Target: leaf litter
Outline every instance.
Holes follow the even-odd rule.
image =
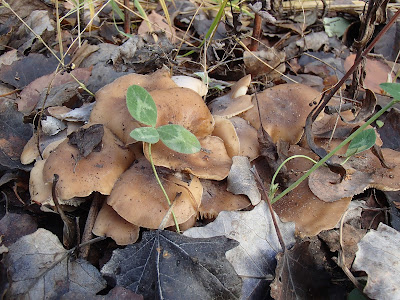
[[[256,90],[263,96],[263,93],[276,95],[272,98],[280,97],[294,85],[283,85],[283,80],[290,83],[294,80],[316,88],[304,109],[298,107],[291,113],[284,111],[279,121],[287,118],[292,126],[294,121],[300,119],[300,125],[297,130],[300,137],[305,125],[305,117],[296,115],[301,111],[313,111],[322,91],[330,88],[343,77],[345,71],[342,66],[345,61],[346,71],[354,60],[349,51],[336,37],[328,37],[325,32],[316,30],[321,24],[317,9],[308,10],[307,5],[305,11],[290,14],[284,6],[284,16],[272,15],[265,7],[253,5],[253,9],[244,3],[239,10],[236,6],[226,7],[227,19],[229,23],[225,28],[221,22],[212,40],[208,35],[210,26],[214,20],[195,4],[179,0],[175,8],[169,4],[163,9],[168,9],[174,25],[170,26],[163,18],[161,9],[156,9],[151,16],[156,16],[156,28],[163,27],[167,34],[157,30],[157,35],[145,28],[140,36],[126,37],[116,23],[112,23],[113,7],[105,8],[93,3],[92,11],[84,9],[86,14],[97,18],[92,12],[101,9],[99,16],[112,22],[94,23],[89,25],[89,32],[82,32],[80,38],[86,42],[97,44],[89,34],[99,35],[114,44],[101,44],[85,46],[87,51],[78,50],[71,60],[76,64],[75,70],[62,67],[64,75],[49,74],[57,68],[57,60],[46,55],[51,54],[42,45],[38,39],[32,39],[32,35],[5,6],[0,8],[0,18],[5,20],[4,27],[0,28],[2,42],[6,47],[0,47],[1,53],[9,54],[7,47],[15,48],[26,56],[14,62],[2,66],[0,73],[0,80],[12,87],[22,89],[21,98],[17,101],[19,110],[25,114],[25,121],[34,123],[35,133],[30,145],[40,144],[39,150],[23,161],[29,163],[37,160],[36,164],[43,168],[31,173],[31,178],[41,181],[44,174],[43,167],[46,162],[40,159],[47,158],[50,153],[61,151],[67,142],[55,149],[50,147],[43,152],[46,138],[43,134],[45,128],[36,127],[37,123],[44,124],[45,120],[54,117],[62,120],[60,124],[67,127],[64,131],[58,134],[56,138],[64,138],[68,133],[70,142],[75,134],[69,135],[85,122],[103,124],[105,132],[110,127],[112,133],[119,137],[114,137],[116,149],[128,151],[127,164],[123,169],[128,169],[132,161],[143,156],[143,150],[147,153],[147,148],[139,144],[133,145],[128,133],[139,125],[110,112],[112,107],[125,109],[125,87],[102,88],[107,84],[113,82],[115,78],[134,72],[151,73],[163,65],[170,65],[169,73],[185,75],[199,71],[195,61],[201,56],[198,48],[192,46],[199,44],[198,36],[207,39],[205,54],[205,69],[200,69],[205,74],[204,81],[218,82],[223,86],[230,86],[225,80],[235,79],[247,86],[232,85],[230,93],[214,90],[215,83],[213,83],[205,99],[211,111],[226,120],[220,123],[228,124],[238,141],[238,146],[233,147],[229,137],[231,133],[218,133],[219,138],[213,137],[214,124],[211,117],[209,131],[201,133],[191,132],[201,138],[203,148],[201,154],[195,158],[196,168],[204,170],[188,176],[187,171],[193,169],[186,157],[179,156],[156,147],[157,164],[169,168],[175,169],[175,174],[166,176],[162,180],[177,183],[187,193],[193,216],[182,218],[184,228],[211,222],[208,226],[195,228],[188,231],[207,231],[210,227],[213,235],[225,235],[240,242],[238,247],[231,249],[237,242],[224,238],[220,239],[220,244],[224,245],[218,253],[218,258],[211,263],[212,269],[221,262],[230,270],[225,272],[236,283],[228,283],[229,288],[219,285],[204,291],[202,298],[212,298],[209,293],[216,292],[214,288],[219,287],[227,293],[226,299],[241,298],[259,299],[269,296],[269,285],[275,275],[275,282],[272,286],[271,295],[276,299],[307,298],[320,296],[326,298],[335,294],[340,299],[343,286],[335,286],[332,282],[336,279],[326,272],[331,266],[327,262],[341,264],[335,256],[342,251],[349,254],[346,258],[346,267],[351,266],[357,241],[347,244],[348,238],[354,237],[361,238],[365,229],[357,228],[369,220],[365,213],[354,218],[346,219],[343,229],[344,243],[338,247],[338,232],[330,229],[334,228],[349,205],[351,197],[356,198],[359,192],[368,193],[364,188],[376,188],[384,190],[398,190],[398,177],[393,166],[397,164],[395,159],[390,158],[388,153],[395,150],[382,149],[383,156],[374,154],[371,150],[352,155],[344,165],[347,177],[343,176],[338,181],[338,175],[332,173],[326,168],[321,168],[312,173],[311,177],[282,199],[274,204],[274,208],[282,220],[295,222],[293,223],[283,223],[279,222],[281,229],[291,228],[284,252],[277,242],[265,202],[257,204],[260,200],[259,192],[252,179],[246,182],[245,178],[251,178],[250,165],[264,166],[260,172],[263,176],[262,180],[267,188],[272,176],[270,168],[275,172],[281,162],[286,159],[291,152],[275,137],[273,147],[257,141],[257,130],[251,126],[262,127],[273,137],[277,127],[270,126],[268,118],[264,119],[269,111],[273,111],[281,104],[287,105],[283,97],[279,103],[263,105],[260,124],[256,124],[260,117],[255,95],[249,95]],[[12,1],[12,7],[22,18],[34,27],[37,34],[49,45],[54,45],[56,34],[52,32],[55,19],[49,8],[52,4],[43,5],[41,1],[31,1],[28,7],[35,7],[43,10],[28,12],[21,8],[20,1]],[[160,236],[173,235],[172,241],[185,237],[165,231],[148,231],[125,220],[112,208],[103,204],[107,209],[107,215],[116,217],[115,224],[105,223],[111,228],[117,223],[127,227],[120,244],[127,244],[139,238],[139,241],[123,250],[118,250],[113,253],[123,261],[131,254],[115,254],[141,245],[145,240],[160,241]],[[77,198],[60,194],[60,186],[54,186],[55,193],[52,194],[51,179],[54,174],[50,172],[39,189],[47,192],[46,205],[41,206],[42,210],[52,211],[57,210],[52,207],[52,197],[62,197],[67,210],[70,216],[87,215],[86,210],[93,196]],[[88,115],[73,120],[75,124],[66,121],[65,111],[80,108],[83,103],[91,105],[100,102],[100,93],[96,94],[96,102],[91,99],[70,76],[69,71],[94,92],[101,90],[109,102],[109,108],[102,112],[94,112],[89,119]],[[367,57],[367,78],[362,77],[363,71],[359,72],[359,82],[373,89],[376,94],[382,90],[377,85],[386,80],[388,74],[394,75],[387,66],[380,59]],[[281,170],[277,180],[279,189],[278,193],[288,186],[308,170],[312,164],[301,167],[289,161]],[[91,147],[79,146],[82,151],[68,149],[63,151],[74,153],[72,174],[82,166],[88,166],[91,157],[98,154],[92,150],[94,146],[103,144],[103,139],[96,139]],[[256,23],[252,24],[248,15],[253,14],[269,18],[275,25],[262,23],[262,34],[258,37],[262,43],[251,41],[252,52],[246,46],[246,38],[242,39],[241,33],[248,32],[256,27]],[[361,112],[347,119],[353,119],[362,124],[368,115],[374,113],[374,105],[370,105],[360,97],[345,93],[346,97],[356,99],[352,108],[355,112],[361,108]],[[28,197],[27,182],[21,182],[21,177],[11,177],[1,186],[8,195]],[[234,272],[225,259],[225,251],[229,262],[231,252],[239,249],[253,250],[266,251],[270,254],[260,260],[256,254],[247,259],[253,262],[246,265],[247,260],[241,255],[233,264]],[[310,250],[313,245],[302,242],[295,243],[294,236],[299,235],[303,238],[316,235],[326,229],[319,237],[328,245],[331,252]],[[1,169],[17,169],[29,171],[31,167],[26,167],[19,163],[19,154],[13,157],[7,150],[7,142],[2,149],[7,154]],[[80,46],[76,40],[71,44],[71,39],[75,36],[64,30],[59,37],[64,40],[54,50],[66,51],[70,54]],[[237,154],[249,157],[250,161],[246,161],[246,166],[237,172],[235,180],[226,179],[229,170],[235,170],[233,162]],[[176,87],[180,84],[170,82],[164,86],[152,80],[147,80],[143,87],[149,90],[164,90]],[[57,296],[65,292],[64,298],[81,296],[97,298],[103,296],[94,296],[97,291],[76,291],[72,289],[60,292]],[[176,122],[170,118],[182,113],[187,120],[194,120],[185,108],[180,112],[176,105],[171,111],[164,114],[168,116],[163,125]],[[384,145],[396,150],[398,135],[390,131],[381,137]],[[396,127],[395,123],[394,108],[386,114],[390,117],[384,120],[382,133]],[[382,51],[382,45],[374,50],[383,54],[386,59],[395,60],[396,45],[392,44],[386,51]],[[197,278],[195,280],[186,275],[185,286],[192,286],[195,281],[202,290],[211,277],[207,275],[203,282]],[[348,45],[352,43],[349,30],[344,31],[347,23],[343,22],[340,29],[333,33],[338,36],[344,34],[344,39]],[[129,291],[116,285],[106,297],[121,297]],[[182,285],[170,290],[169,284],[158,291],[168,292],[171,299],[176,299],[177,292],[182,291]],[[396,193],[389,201],[393,218],[398,212]],[[307,147],[307,143],[296,135],[295,137],[284,137],[292,143]],[[325,151],[323,147],[330,143],[329,136],[325,135],[324,145],[310,146],[320,154]],[[158,228],[164,215],[168,215],[169,207],[165,204],[160,213],[160,218],[152,228]],[[361,17],[362,21],[368,30],[359,32],[366,35],[373,31],[374,24],[368,23],[368,19]],[[174,264],[175,272],[167,279],[172,281],[182,274],[182,268]],[[347,131],[344,135],[336,135],[330,146],[342,142],[351,131]],[[63,22],[64,29],[75,26],[76,19],[68,17]],[[338,195],[337,188],[346,184],[356,186],[358,190],[346,187],[341,189],[346,191],[347,195]],[[105,165],[102,161],[93,162],[96,170],[92,177],[97,177],[98,173]],[[177,202],[172,204],[172,210],[182,198],[180,192],[172,192],[171,197]],[[383,75],[371,77],[371,63],[375,64],[377,70],[381,70]],[[223,165],[223,171],[208,166],[210,160]],[[115,131],[112,125],[114,121],[123,121],[119,126],[123,133]],[[78,136],[73,143],[80,144],[87,142],[85,136]],[[160,255],[161,249],[156,247],[154,252],[147,252],[143,256]],[[360,44],[355,43],[356,49],[362,50],[367,44],[359,38]],[[262,241],[274,241],[269,253]],[[62,3],[62,14],[75,8]],[[323,11],[322,16],[335,17],[333,3],[327,16]],[[233,189],[241,195],[236,196],[226,190],[228,180],[230,185],[229,189]],[[364,183],[355,182],[355,174],[360,174],[364,179]],[[67,253],[66,261],[71,261],[70,253],[58,247],[59,253]],[[42,22],[34,22],[35,16],[40,14],[45,17]],[[126,276],[118,272],[111,272],[110,276],[116,278]],[[183,48],[178,47],[168,38],[172,35]],[[271,85],[276,85],[283,90],[274,94]],[[194,262],[198,268],[199,260],[189,255],[189,262]],[[384,103],[383,96],[376,95],[378,105]],[[212,200],[223,194],[228,200],[220,201]],[[143,290],[153,293],[151,286],[143,284]],[[225,227],[227,223],[236,228],[228,233]],[[250,109],[253,115],[248,120],[250,124],[242,118],[252,114],[245,111]],[[143,217],[149,219],[153,218],[144,208]],[[368,274],[370,280],[379,272],[374,270]],[[242,212],[224,212],[224,210],[236,210],[238,209],[249,210]],[[396,25],[390,34],[395,37],[398,31]],[[119,174],[109,186],[110,190],[104,193],[109,194]],[[69,82],[60,83],[60,77],[69,78]],[[342,161],[342,156],[332,157],[332,161]],[[9,293],[15,286],[15,282],[10,281]],[[44,115],[38,123],[36,112]],[[258,220],[257,213],[265,218],[256,225]],[[194,52],[186,54],[191,58],[179,55],[190,50]],[[168,251],[163,259],[168,259],[173,251]],[[111,115],[112,121],[103,120],[106,115]],[[298,269],[300,259],[306,268]],[[219,156],[215,156],[215,145],[218,145]],[[63,166],[56,171],[63,177]],[[371,149],[379,154],[379,148],[375,145]],[[66,280],[64,286],[73,286],[72,282]],[[56,112],[61,105],[65,105],[61,113]],[[22,115],[18,114],[18,123],[22,124]],[[300,189],[304,190],[304,201],[300,196]],[[237,270],[238,266],[249,273],[242,273]],[[32,210],[36,205],[28,205],[25,209]],[[378,195],[376,203],[381,203],[382,196]],[[32,215],[45,216],[34,210]],[[322,180],[327,173],[333,175],[327,179]],[[279,269],[275,270],[277,253]],[[127,272],[130,265],[121,264]],[[240,276],[243,280],[243,288],[240,290]],[[4,255],[5,262],[13,253]],[[11,244],[11,252],[19,253]],[[320,194],[327,188],[331,187],[325,195]],[[370,94],[369,100],[374,98],[373,92],[366,92]],[[227,39],[232,33],[236,34],[235,38]],[[69,57],[66,55],[64,62],[69,64]],[[115,232],[100,234],[115,236]],[[211,6],[207,9],[216,10],[220,8]],[[49,108],[43,111],[44,101]],[[24,143],[28,140],[30,135],[24,136]],[[44,273],[51,273],[54,265]],[[18,146],[16,151],[20,153],[23,148]],[[147,191],[139,200],[145,200]],[[371,209],[365,204],[362,209],[366,210]],[[319,180],[318,187],[314,186],[315,180]],[[175,159],[172,168],[170,162],[173,157]],[[10,271],[13,267],[12,261],[8,266]],[[148,12],[155,7],[145,7]],[[254,83],[248,91],[250,80]],[[322,280],[312,280],[314,275]],[[27,130],[32,131],[32,126],[26,126]],[[141,80],[129,84],[141,84]],[[197,176],[214,179],[198,179]],[[92,251],[96,251],[96,245],[92,245]],[[98,259],[93,260],[95,265],[99,264]],[[243,75],[252,73],[253,78]],[[119,93],[121,104],[116,99]],[[257,158],[260,151],[264,156]],[[396,227],[394,218],[391,226]],[[167,81],[170,75],[163,75]],[[10,200],[3,195],[6,203]],[[142,22],[141,27],[145,27],[146,22]],[[37,54],[35,52],[47,53],[45,55]],[[320,201],[329,198],[330,202]],[[304,85],[297,94],[302,93]],[[290,58],[299,56],[299,60]],[[124,198],[123,192],[118,198]],[[200,241],[209,241],[208,237]],[[394,14],[389,10],[389,17]],[[247,188],[252,185],[252,192]],[[250,199],[255,207],[250,206]],[[7,233],[7,238],[14,233]],[[247,239],[253,243],[246,244]],[[385,291],[383,297],[390,293]],[[378,18],[377,23],[384,21]],[[113,27],[111,31],[105,27]],[[82,206],[73,207],[69,204]],[[348,20],[346,15],[342,20]],[[79,67],[89,67],[84,70]],[[17,123],[14,128],[20,128]],[[142,187],[148,187],[145,182]],[[288,249],[294,244],[294,249]],[[234,277],[237,271],[239,277]],[[335,114],[332,119],[339,117]],[[371,292],[366,288],[365,293]],[[49,89],[49,82],[53,83]],[[302,273],[306,269],[307,275]],[[163,160],[166,155],[169,159]],[[395,64],[393,70],[397,71]],[[43,77],[46,73],[50,76]],[[5,113],[4,118],[9,118]],[[232,151],[227,151],[230,146]],[[325,246],[320,244],[320,249]],[[298,158],[292,161],[302,160]],[[369,169],[365,165],[371,165]],[[219,202],[215,206],[213,202]],[[237,234],[229,234],[235,231]],[[118,244],[118,238],[114,237]],[[114,245],[109,249],[115,249]],[[187,299],[194,295],[188,295]],[[151,278],[154,283],[155,277]],[[2,62],[4,54],[0,59]],[[216,99],[213,104],[212,99]]]

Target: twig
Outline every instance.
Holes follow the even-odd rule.
[[[353,73],[358,66],[362,60],[373,48],[376,44],[389,29],[393,24],[397,18],[400,14],[400,10],[398,10],[390,20],[379,33],[369,45],[355,61],[352,66],[335,86],[333,86],[329,93],[323,95],[320,101],[321,105],[316,109],[312,117],[312,122],[314,122],[317,117],[326,105],[335,94],[345,82]]]
[[[63,243],[65,247],[70,248],[71,248],[73,244],[76,240],[76,224],[68,217],[65,214],[61,208],[58,199],[56,192],[56,186],[59,179],[59,175],[58,174],[54,174],[52,189],[52,197],[55,204],[56,210],[59,214],[64,224],[63,233]]]
[[[260,177],[255,166],[251,169],[251,170],[255,177],[255,178],[262,190],[266,201],[268,205],[269,209],[273,222],[276,232],[278,239],[284,253],[286,251],[286,247],[281,233],[278,225],[276,219],[268,194]]]
[[[124,31],[126,34],[130,34],[130,17],[129,10],[126,8],[124,8]],[[128,7],[129,7],[129,0],[124,0],[124,5]]]
[[[256,51],[258,50],[259,40],[261,36],[262,21],[262,17],[257,13],[255,15],[253,29],[252,37],[250,46],[249,47],[250,51]]]
[[[102,205],[104,200],[102,195],[98,193],[96,193],[92,201],[91,205],[86,222],[84,230],[82,237],[82,243],[86,243],[87,241],[91,240],[93,236],[92,231],[95,222],[99,211]],[[79,256],[80,258],[87,259],[90,249],[90,244],[81,247],[79,252]]]

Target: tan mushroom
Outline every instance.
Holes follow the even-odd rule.
[[[122,217],[129,222],[138,226],[153,229],[157,229],[160,225],[169,208],[167,201],[161,189],[156,180],[150,163],[142,156],[125,172],[122,175],[116,183],[111,194],[108,198],[107,203]],[[178,223],[183,223],[190,219],[197,211],[201,201],[202,187],[200,181],[194,176],[189,184],[180,180],[167,170],[158,169],[159,175],[163,185],[171,201],[174,202],[173,210],[177,219]],[[171,215],[164,227],[175,225]]]
[[[221,180],[227,177],[232,163],[232,159],[228,155],[223,140],[218,137],[212,136],[206,136],[205,138],[199,139],[202,149],[200,152],[193,154],[184,154],[176,152],[168,148],[160,141],[152,146],[152,154],[154,165],[161,166],[177,171],[182,171],[190,173],[200,178],[217,180]],[[148,159],[148,144],[144,142],[144,153]]]
[[[99,123],[103,124],[107,127],[122,141],[126,144],[133,141],[129,134],[134,129],[141,125],[133,119],[126,107],[126,93],[129,86],[134,85],[138,85],[143,87],[149,92],[156,89],[166,89],[178,86],[170,78],[169,72],[163,69],[149,75],[131,74],[121,77],[100,89],[96,94],[96,103],[92,111],[89,122],[92,123]]]
[[[57,184],[57,194],[59,198],[63,200],[70,199],[74,197],[85,197],[89,195],[95,190],[105,195],[109,195],[117,179],[130,165],[134,159],[134,155],[130,149],[125,147],[122,143],[108,128],[104,127],[104,134],[102,140],[102,146],[99,152],[93,151],[86,157],[79,157],[79,152],[77,147],[68,144],[68,140],[61,143],[49,156],[45,163],[43,173],[44,183],[51,183],[55,174],[59,174],[59,180]],[[82,128],[88,128],[93,124],[87,124]]]
[[[280,139],[295,145],[301,138],[305,124],[306,118],[313,107],[312,103],[320,98],[320,92],[302,84],[281,84],[265,90],[257,95],[263,127],[270,135],[275,144]],[[260,118],[255,96],[253,96],[253,100],[254,107],[250,109],[243,114],[243,118],[251,123],[251,125],[257,129],[260,127]]]
[[[207,86],[200,80],[199,79],[187,76],[172,76],[171,79],[175,82],[177,86],[191,89],[197,93],[202,97],[206,95],[208,91]]]
[[[313,194],[308,186],[308,180],[306,179],[296,188],[281,199],[274,203],[273,207],[275,211],[279,216],[282,221],[287,222],[291,221],[296,223],[296,229],[301,236],[312,236],[316,235],[323,230],[327,230],[333,228],[338,222],[350,203],[352,197],[345,197],[335,202],[328,203],[321,200]],[[299,178],[308,170],[312,167],[313,163],[306,159],[302,158],[297,158],[289,161],[286,165],[287,169],[290,170],[289,177],[293,182]],[[316,155],[311,151],[300,147],[296,145],[291,145],[289,152],[289,156],[300,154],[316,159]]]
[[[152,96],[157,107],[157,120],[156,127],[168,124],[177,124],[186,128],[199,138],[202,138],[208,135],[210,135],[214,127],[214,120],[203,100],[198,94],[190,89],[177,87],[179,88],[161,89],[150,91],[151,96]]]
[[[231,91],[227,94],[223,96],[219,97],[215,99],[209,103],[209,108],[213,115],[228,118],[235,116],[246,111],[254,106],[251,102],[251,95],[246,95],[251,79],[251,75],[247,75],[234,84],[231,88]]]
[[[234,126],[230,120],[219,116],[214,116],[215,122],[214,130],[212,133],[213,136],[217,136],[221,138],[224,142],[229,157],[231,157],[239,155],[240,149],[240,145],[239,138]]]
[[[204,190],[201,202],[199,209],[199,214],[201,218],[206,218],[208,219],[217,217],[221,211],[235,211],[243,209],[251,205],[251,204],[247,197],[243,195],[235,195],[227,191],[227,185],[226,181],[201,180]]]
[[[310,175],[309,182],[310,189],[321,199],[328,202],[337,201],[342,195],[353,196],[362,193],[365,189],[374,188],[384,191],[396,191],[400,190],[400,169],[396,166],[400,165],[400,153],[392,149],[384,148],[382,153],[386,163],[390,168],[383,167],[379,159],[369,150],[363,152],[353,156],[343,165],[348,175],[341,181],[339,181],[339,175],[332,172],[328,169],[324,167],[318,169]],[[344,158],[337,158],[338,162],[342,162]]]
[[[117,214],[113,209],[113,208],[106,203],[104,203],[101,209],[98,214],[92,231],[95,235],[99,236],[103,236],[110,237],[115,241],[117,245],[126,245],[131,244],[136,242],[139,236],[140,227],[137,226],[130,223]]]

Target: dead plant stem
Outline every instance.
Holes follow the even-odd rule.
[[[276,217],[273,210],[270,199],[269,200],[268,194],[255,166],[251,169],[251,170],[255,177],[255,178],[262,190],[266,201],[268,205],[269,209],[273,222],[276,232],[278,239],[283,251],[283,254],[286,250],[286,247],[281,233],[279,227],[277,223]]]

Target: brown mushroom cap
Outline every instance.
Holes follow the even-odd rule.
[[[251,95],[246,95],[251,79],[251,75],[248,75],[242,78],[231,87],[231,91],[227,94],[222,96],[215,99],[209,103],[209,108],[213,115],[228,118],[232,117],[244,112],[254,106],[251,102]]]
[[[43,176],[45,183],[51,183],[55,174],[59,174],[59,180],[57,184],[57,194],[60,199],[69,199],[75,197],[85,197],[89,195],[95,190],[105,195],[109,195],[117,179],[130,165],[134,159],[134,155],[130,149],[125,147],[122,143],[108,128],[104,127],[104,135],[102,139],[102,149],[98,152],[94,151],[85,158],[83,157],[78,160],[79,156],[79,152],[77,148],[68,144],[68,139],[61,143],[49,156],[45,163]],[[93,124],[88,124],[83,127],[87,128]]]
[[[181,171],[190,173],[200,178],[217,180],[221,180],[227,177],[232,163],[232,159],[228,155],[223,140],[218,137],[212,136],[206,136],[205,138],[199,139],[202,149],[200,152],[193,154],[184,154],[176,152],[168,148],[161,142],[152,145],[152,155],[153,161],[156,166],[162,166],[177,171]],[[148,159],[148,144],[144,142],[144,154]]]
[[[131,244],[136,242],[139,236],[140,227],[130,223],[117,214],[113,209],[113,208],[106,203],[104,203],[101,209],[98,214],[92,231],[95,235],[99,236],[103,236],[110,237],[115,241],[117,245],[126,245]]]
[[[353,156],[343,165],[346,169],[347,175],[342,181],[337,180],[339,175],[332,172],[328,169],[322,167],[318,169],[310,175],[309,182],[310,189],[320,198],[325,201],[335,201],[343,195],[351,196],[359,194],[368,188],[375,188],[384,191],[396,191],[400,190],[400,169],[396,166],[400,165],[400,153],[392,149],[384,148],[382,152],[385,162],[389,165],[389,169],[382,166],[379,159],[369,150],[363,152]]]
[[[212,134],[214,136],[218,136],[223,140],[228,154],[231,158],[235,156],[247,156],[251,160],[253,160],[259,156],[259,146],[257,134],[257,130],[253,127],[245,120],[239,117],[233,117],[228,119],[218,116],[214,116],[215,122],[214,130]]]
[[[199,209],[199,213],[201,218],[216,218],[221,211],[235,211],[243,209],[251,205],[251,204],[247,197],[243,195],[235,195],[227,191],[227,181],[201,180],[204,190],[201,202]]]
[[[50,204],[54,206],[54,203],[52,199],[52,184],[50,183],[45,184],[43,176],[43,171],[46,160],[37,160],[35,164],[30,173],[29,188],[30,196],[32,201],[38,204]]]
[[[191,77],[187,76],[179,75],[177,76],[172,76],[171,79],[175,82],[177,86],[191,89],[197,93],[202,97],[206,95],[208,91],[207,86],[200,80],[196,78]]]
[[[175,124],[183,126],[199,138],[201,138],[211,134],[214,127],[214,120],[203,100],[197,93],[190,89],[177,87],[178,88],[164,89],[158,89],[150,92],[157,106],[157,120],[156,127],[169,124]]]
[[[351,197],[346,197],[334,202],[326,203],[313,194],[308,186],[308,180],[306,179],[297,187],[272,205],[274,209],[283,222],[295,222],[297,231],[303,236],[312,236],[316,235],[323,230],[327,230],[332,228],[336,225],[347,208],[351,201]],[[294,181],[301,177],[304,173],[312,167],[313,163],[306,159],[302,158],[297,158],[289,161],[286,165],[287,169],[291,170],[289,174],[290,179]],[[300,147],[296,145],[291,145],[289,152],[289,156],[300,154],[316,159],[316,155],[311,151]]]
[[[268,89],[262,92],[257,94],[258,101],[260,109],[263,127],[270,135],[275,144],[280,139],[295,145],[301,138],[306,119],[313,106],[309,104],[321,97],[319,92],[305,85],[299,84],[281,84]],[[259,114],[255,97],[253,97],[253,101],[254,107],[250,109],[243,114],[243,118],[251,123],[251,125],[259,130],[260,125]]]
[[[249,122],[239,117],[233,117],[229,119],[233,125],[239,138],[240,150],[238,156],[245,156],[249,157],[250,161],[256,159],[260,154],[260,149],[257,135],[257,131],[254,127],[249,124]]]
[[[129,222],[138,226],[153,229],[157,229],[160,225],[169,208],[167,201],[161,189],[156,180],[150,163],[143,157],[136,162],[125,172],[122,175],[116,183],[111,194],[108,198],[107,203],[122,217]],[[189,184],[180,180],[168,171],[159,169],[158,172],[163,185],[171,201],[175,201],[173,210],[178,222],[183,223],[190,219],[197,211],[201,200],[202,188],[199,180],[194,176]],[[175,224],[171,215],[165,226],[167,227]]]
[[[214,116],[215,124],[214,129],[212,133],[213,136],[217,136],[221,138],[224,142],[229,157],[231,157],[239,155],[240,147],[239,138],[236,132],[235,128],[230,120],[219,116]]]
[[[134,120],[127,109],[126,104],[126,93],[129,86],[134,85],[138,85],[143,87],[149,92],[156,89],[166,89],[178,86],[170,78],[168,71],[162,69],[150,75],[130,74],[119,78],[105,86],[96,93],[96,103],[92,111],[89,122],[94,123],[99,123],[103,124],[111,130],[122,141],[126,144],[133,141],[129,134],[135,128],[140,127],[139,123]]]

